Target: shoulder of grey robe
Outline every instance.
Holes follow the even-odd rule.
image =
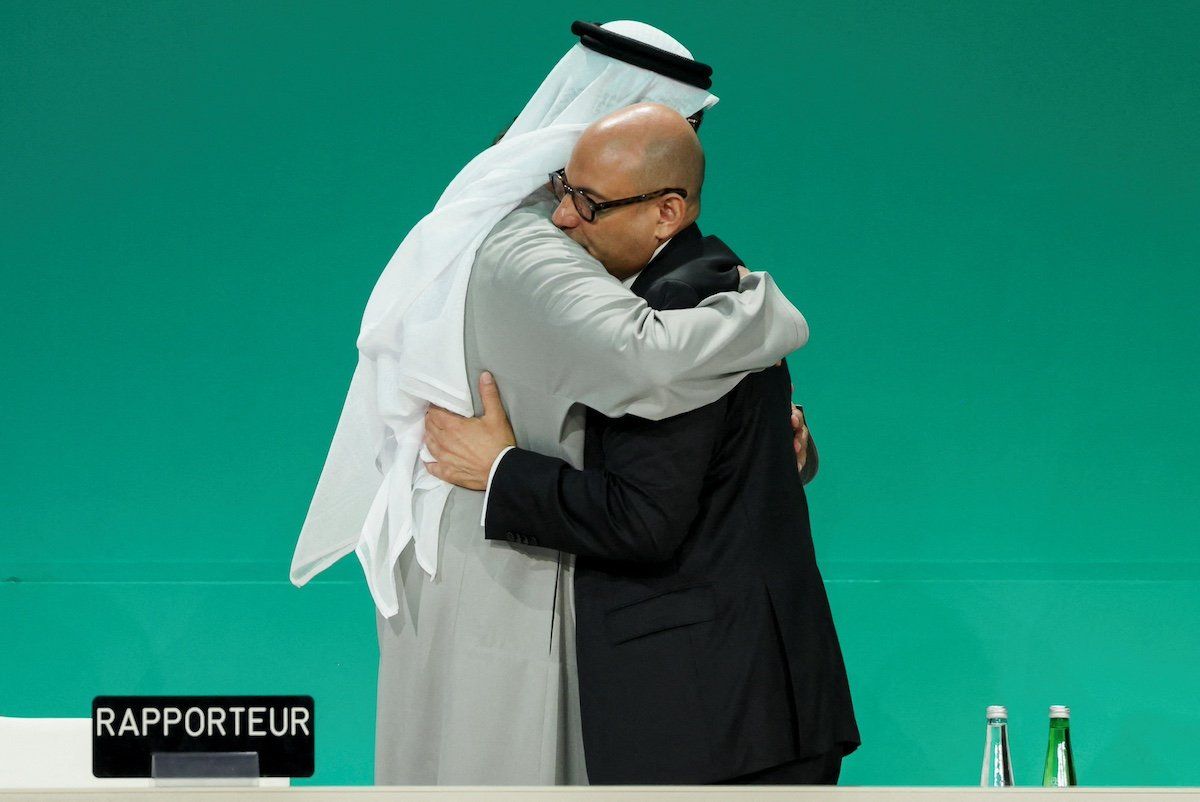
[[[628,413],[651,419],[670,417],[713,402],[730,390],[749,372],[768,367],[807,342],[808,328],[804,318],[765,273],[755,273],[743,280],[740,292],[716,294],[694,309],[656,311],[610,276],[599,263],[549,221],[555,204],[548,192],[539,191],[497,224],[479,249],[471,279],[472,287],[488,304],[471,308],[482,367],[495,372],[503,396],[506,388],[501,375],[569,402],[579,402],[613,418]]]

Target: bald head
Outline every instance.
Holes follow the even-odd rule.
[[[704,153],[694,130],[684,117],[669,107],[654,103],[640,103],[614,112],[596,121],[585,130],[576,146],[576,153],[584,152],[627,180],[633,194],[652,192],[664,188],[681,188],[687,190],[688,223],[694,221],[698,214],[705,167]]]
[[[696,220],[700,210],[700,192],[704,175],[704,154],[692,128],[682,115],[663,105],[645,103],[627,107],[596,121],[583,132],[565,168],[559,202],[551,218],[556,226],[588,251],[614,276],[623,280],[643,269],[660,246]],[[685,195],[663,190],[684,190]]]

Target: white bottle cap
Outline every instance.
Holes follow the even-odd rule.
[[[1066,706],[1054,705],[1049,707],[1049,714],[1050,718],[1069,719],[1070,715],[1070,709]]]
[[[986,714],[988,719],[994,719],[999,718],[1008,719],[1008,714],[1006,706],[993,705],[989,707],[988,705]]]

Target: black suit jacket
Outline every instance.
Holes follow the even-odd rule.
[[[589,411],[584,471],[561,460],[515,448],[502,459],[490,485],[485,537],[556,548],[579,555],[575,575],[578,668],[588,780],[595,784],[692,784],[718,781],[832,750],[849,753],[859,741],[842,657],[811,539],[805,494],[796,470],[790,423],[790,379],[785,365],[749,375],[725,397],[697,410],[657,422],[629,416],[613,420]],[[637,278],[632,289],[657,309],[691,307],[712,293],[737,288],[736,256],[722,243],[692,226],[677,235]]]

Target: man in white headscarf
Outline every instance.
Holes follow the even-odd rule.
[[[375,782],[399,785],[585,783],[575,678],[570,558],[555,551],[484,540],[481,522],[482,493],[452,487],[428,474],[421,459],[425,409],[432,403],[468,417],[482,410],[475,379],[487,369],[502,387],[517,440],[528,449],[582,464],[585,405],[611,416],[669,417],[715,401],[749,372],[766,367],[804,343],[808,326],[765,274],[750,274],[737,293],[718,294],[697,309],[656,312],[612,278],[596,260],[552,225],[553,196],[544,188],[549,173],[563,166],[585,125],[619,108],[643,101],[659,102],[689,117],[715,104],[708,69],[671,37],[641,22],[572,26],[581,39],[555,67],[501,140],[471,161],[449,185],[433,210],[414,227],[384,270],[368,302],[358,343],[361,357],[293,559],[291,580],[299,586],[352,550],[357,551],[376,607],[380,649]]]

